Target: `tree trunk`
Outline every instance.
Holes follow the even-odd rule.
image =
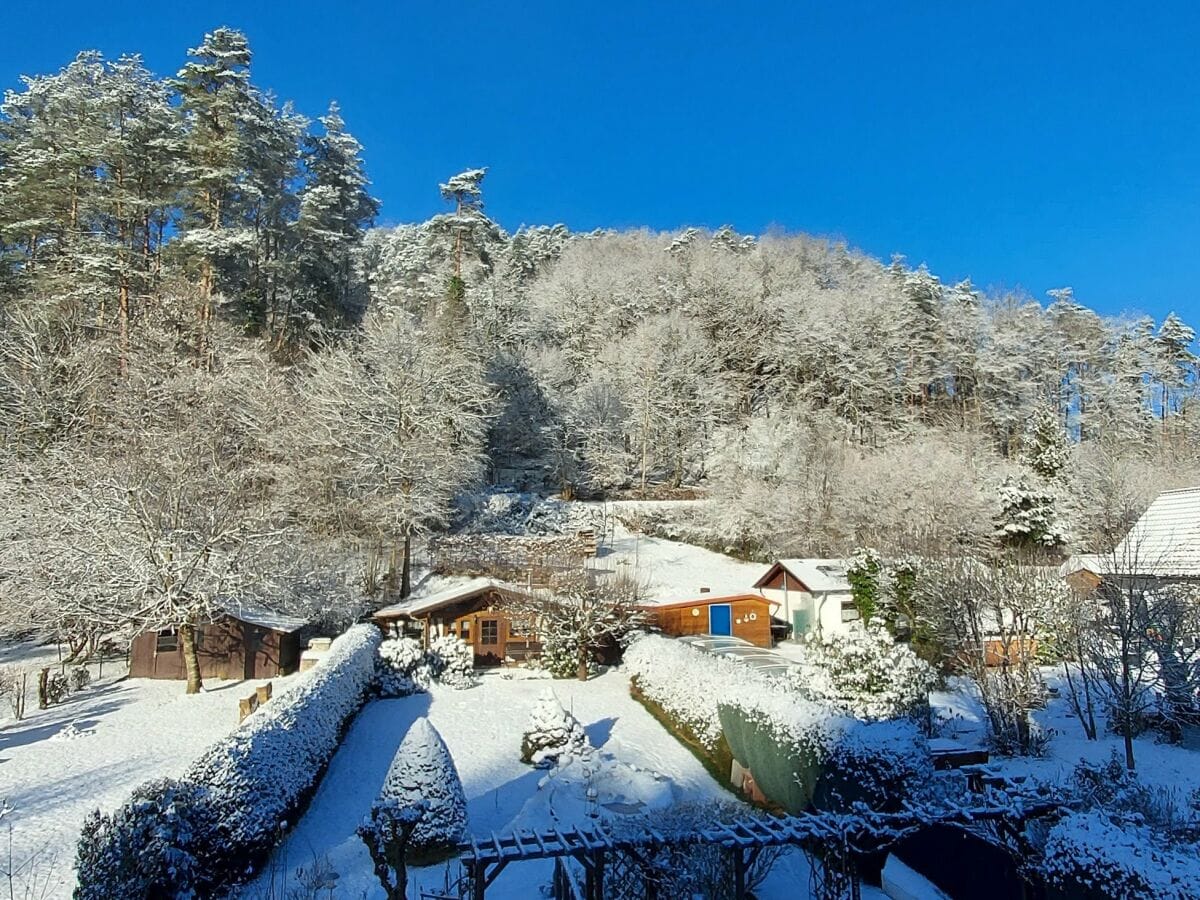
[[[412,543],[411,532],[406,532],[403,542],[403,555],[400,585],[400,598],[403,599],[407,598],[411,592],[411,551]]]
[[[586,646],[581,645],[579,650],[578,659],[577,679],[581,681],[587,681],[589,676],[588,653]]]
[[[202,688],[202,679],[195,637],[195,628],[191,623],[179,626],[178,631],[181,647],[183,653],[187,680],[187,694],[199,694]]]

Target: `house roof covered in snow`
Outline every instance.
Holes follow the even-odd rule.
[[[297,631],[310,623],[305,619],[284,614],[260,605],[242,601],[224,603],[221,608],[230,616],[244,622],[278,632],[289,633]]]
[[[1118,570],[1117,574],[1125,573],[1166,577],[1173,576],[1200,577],[1200,487],[1162,492],[1153,502],[1114,551],[1112,563]]]
[[[486,577],[478,577],[457,586],[423,596],[411,597],[399,603],[385,607],[372,614],[375,619],[391,619],[421,616],[491,591],[512,597],[526,597],[529,592],[510,584]]]
[[[815,558],[791,558],[777,560],[759,579],[753,586],[757,588],[765,587],[776,575],[780,569],[786,570],[790,578],[798,582],[797,586],[816,593],[839,592],[850,592],[851,588],[846,573],[847,562],[843,559]]]

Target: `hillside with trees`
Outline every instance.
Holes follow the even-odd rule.
[[[348,619],[381,592],[404,592],[412,540],[455,524],[460,497],[494,483],[577,498],[702,495],[672,526],[708,545],[744,556],[847,554],[859,545],[932,557],[1033,553],[1051,558],[1104,545],[1162,489],[1200,482],[1200,425],[1193,329],[1179,318],[1102,318],[1064,287],[1046,299],[943,282],[923,265],[877,260],[836,241],[795,234],[741,235],[731,229],[573,233],[560,224],[508,232],[487,215],[487,169],[469,169],[439,186],[446,211],[422,223],[379,229],[362,153],[335,106],[313,122],[254,83],[246,36],[224,28],[205,36],[172,78],[152,75],[137,58],[84,53],[56,74],[26,77],[0,106],[0,503],[0,598],[5,626],[67,632],[173,626],[186,633],[229,594],[260,595],[318,618]]]

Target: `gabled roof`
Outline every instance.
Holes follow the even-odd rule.
[[[529,596],[529,592],[518,587],[489,578],[479,577],[459,586],[421,597],[411,597],[399,603],[385,607],[372,614],[373,618],[391,619],[421,616],[490,592],[495,592],[510,598],[523,598]]]
[[[773,606],[779,605],[776,601],[770,600],[759,594],[750,592],[739,592],[741,593],[719,595],[715,594],[703,594],[693,598],[681,600],[670,600],[644,604],[641,608],[648,610],[656,610],[685,607],[730,603],[735,601],[750,600],[766,603]]]
[[[801,586],[808,591],[817,593],[834,592],[849,592],[851,588],[846,575],[847,562],[843,559],[819,558],[792,558],[777,560],[753,586],[760,589],[774,577],[781,568],[786,570],[790,579],[794,579]]]
[[[1079,554],[1071,557],[1059,567],[1058,574],[1063,577],[1082,571],[1086,571],[1098,575],[1107,574],[1107,569],[1111,567],[1112,560],[1100,554]]]
[[[285,633],[297,631],[309,624],[307,620],[301,618],[280,613],[266,607],[243,601],[223,603],[222,609],[230,616],[240,621],[255,625],[274,631]]]
[[[1200,487],[1162,492],[1153,502],[1114,551],[1114,566],[1126,573],[1164,577],[1171,576],[1200,576]]]

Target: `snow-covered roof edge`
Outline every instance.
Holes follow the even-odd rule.
[[[753,586],[757,588],[763,587],[777,567],[782,567],[802,586],[812,592],[849,592],[851,588],[845,573],[847,565],[846,559],[824,558],[783,558],[775,561],[758,580]]]
[[[226,614],[243,622],[284,633],[295,632],[310,624],[306,619],[281,613],[263,606],[243,601],[223,603],[222,608]]]
[[[434,611],[439,608],[459,602],[486,591],[493,590],[503,593],[525,595],[530,592],[519,586],[487,577],[478,577],[465,584],[422,597],[410,598],[375,611],[372,616],[376,618],[390,618],[402,616],[414,616]]]

